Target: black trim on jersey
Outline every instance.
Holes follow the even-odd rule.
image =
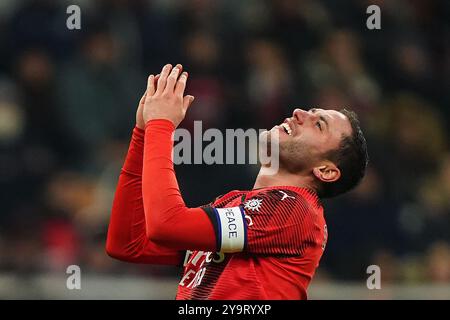
[[[219,252],[221,248],[221,231],[217,217],[217,215],[213,207],[209,206],[200,207],[205,211],[212,223],[214,228],[216,239],[216,251]]]

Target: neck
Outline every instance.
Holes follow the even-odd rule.
[[[254,185],[254,189],[267,187],[278,186],[292,186],[308,188],[314,190],[312,186],[312,182],[310,177],[301,173],[294,174],[286,171],[280,168],[276,174],[268,174],[270,168],[262,166],[259,172]]]

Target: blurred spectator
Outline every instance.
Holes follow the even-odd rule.
[[[192,95],[196,97],[196,108],[192,108],[187,117],[186,125],[192,129],[193,120],[202,119],[204,128],[215,127],[221,127],[223,121],[226,114],[226,110],[224,110],[224,86],[217,74],[220,69],[221,53],[222,50],[218,39],[211,34],[206,32],[197,32],[186,36],[184,40],[186,51],[186,64],[189,68],[190,79],[188,88]]]
[[[427,276],[429,280],[434,283],[450,283],[450,248],[447,242],[436,242],[428,249],[426,254],[427,262]]]
[[[59,75],[57,86],[60,107],[63,114],[62,118],[67,131],[84,147],[84,152],[92,158],[101,146],[106,143],[108,139],[122,139],[127,136],[132,127],[134,115],[130,109],[135,107],[140,95],[144,92],[145,80],[139,81],[139,77],[131,70],[123,67],[118,61],[120,54],[111,34],[107,30],[100,29],[89,34],[83,42],[79,59],[75,60],[70,64],[66,64]]]

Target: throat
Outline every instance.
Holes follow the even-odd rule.
[[[257,189],[261,188],[277,186],[292,186],[310,188],[312,187],[312,182],[310,177],[306,175],[303,175],[300,173],[293,174],[285,171],[280,168],[276,174],[273,174],[273,172],[269,172],[271,169],[262,166],[256,178],[255,183],[253,189]]]

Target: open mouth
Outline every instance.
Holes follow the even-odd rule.
[[[285,122],[280,125],[284,130],[287,134],[291,136],[292,134],[292,130],[288,123]]]

